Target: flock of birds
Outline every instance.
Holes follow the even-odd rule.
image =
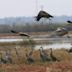
[[[61,61],[57,59],[53,54],[52,48],[51,47],[50,51],[51,49],[50,56],[44,51],[46,50],[43,50],[43,47],[40,47],[39,51],[40,55],[40,59],[43,61],[41,62],[50,61],[56,62],[54,61]],[[55,17],[51,15],[44,11],[40,11],[36,17],[36,21],[40,21],[41,18],[46,18],[51,19],[49,18],[53,18]],[[58,28],[55,32],[56,36],[57,36],[61,37],[67,34],[68,34],[68,30],[67,29],[63,27],[64,28]],[[9,63],[7,62],[12,63],[12,59],[9,53],[6,52],[6,56],[3,58],[1,54],[0,64],[1,63]],[[29,53],[26,53],[27,62],[30,64],[35,62],[34,61],[34,60],[32,56],[33,52],[33,48]],[[30,36],[29,35],[22,32],[17,32],[13,30],[11,30],[11,32],[19,35],[20,36],[24,36],[28,38],[30,38]],[[72,52],[72,47],[71,49],[67,52]],[[72,23],[72,22],[68,20],[67,22],[70,23]],[[71,38],[69,36],[66,37]],[[17,54],[18,56],[18,52],[16,52]]]
[[[67,28],[63,27],[58,27],[56,31],[53,32],[55,33],[49,36],[52,37],[56,36],[61,37],[65,35],[67,35],[68,39],[69,38],[71,37],[69,36],[68,35],[69,32]],[[51,15],[45,11],[43,11],[41,10],[35,18],[36,18],[36,21],[39,21],[43,18],[45,18],[50,19],[55,17]],[[29,35],[22,32],[17,32],[13,30],[11,30],[12,33],[16,33],[21,36],[31,37]],[[68,20],[67,23],[72,24],[72,21]]]
[[[51,51],[49,55],[47,54],[43,48],[44,47],[40,47],[39,52],[40,58],[42,62],[54,62],[59,61],[57,62],[61,61],[57,59],[53,54],[52,48],[50,48],[50,52]],[[2,57],[2,54],[0,54],[1,56],[0,60],[0,64],[4,64],[11,63],[12,64],[13,63],[12,58],[10,54],[11,53],[6,52],[5,57]],[[33,49],[30,49],[32,50],[28,53],[26,53],[26,63],[31,64],[35,62],[35,61],[32,55],[33,55]],[[18,57],[19,58],[18,61],[20,58],[18,55],[19,55],[17,51],[16,50],[16,54]]]
[[[43,62],[60,62],[61,60],[55,56],[53,55],[53,51],[51,47],[50,50],[50,54],[46,53],[46,51],[42,48],[44,47],[40,47],[39,51],[40,61]],[[2,53],[0,54],[1,56],[0,60],[0,64],[5,64],[10,63],[11,64],[15,62],[12,61],[12,57],[9,52],[6,51],[6,53],[4,57],[2,57]],[[31,49],[31,51],[25,54],[26,58],[26,63],[31,64],[35,63],[35,59],[33,57],[33,49]],[[20,57],[16,49],[16,54],[18,58],[18,62],[20,59]],[[72,48],[68,51],[66,52],[72,53]]]

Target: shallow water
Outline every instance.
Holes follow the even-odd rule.
[[[0,39],[0,42],[13,42],[18,41],[22,41],[22,39]]]
[[[56,43],[60,43],[58,42],[62,43],[60,42],[71,43],[72,42],[72,38],[33,38],[33,40],[38,41],[46,41],[54,43],[52,42]],[[4,39],[0,39],[0,42],[11,42],[15,41],[13,42],[18,41],[23,41],[23,40],[23,39],[16,39],[11,38],[7,39],[6,38]],[[27,40],[29,39],[24,39],[24,40]]]
[[[60,48],[70,49],[72,47],[71,43],[55,43],[57,44],[53,43],[55,44],[51,44],[45,45],[46,44],[42,45],[36,45],[35,47],[36,51],[38,49],[40,49],[40,47],[43,47],[43,49],[47,49],[51,48],[56,49],[62,49]]]
[[[37,40],[42,41],[40,40],[45,41],[51,42],[51,44],[40,44],[35,46],[35,49],[39,49],[41,46],[45,49],[54,48],[52,49],[57,49],[64,48],[68,49],[72,47],[71,42],[72,44],[72,37],[71,39],[65,38],[34,38],[35,42],[36,40],[39,41]],[[10,42],[23,41],[23,39],[0,39],[0,42]]]

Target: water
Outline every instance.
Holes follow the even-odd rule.
[[[0,39],[0,42],[11,42],[22,41],[22,39]]]
[[[46,41],[54,43],[60,43],[58,42],[62,43],[60,42],[71,43],[72,42],[72,38],[33,38],[33,40],[38,41]],[[23,39],[15,39],[10,38],[8,39],[0,39],[0,42],[12,42],[15,41],[13,42],[18,41],[23,41],[23,40]],[[24,39],[24,40],[27,40],[29,39]]]
[[[60,48],[70,49],[72,47],[71,43],[55,43],[57,44],[53,43],[55,44],[42,45],[36,45],[35,48],[37,50],[41,48],[39,47],[43,47],[43,49],[47,49],[51,48],[56,49],[62,49]]]
[[[68,38],[70,39],[64,38],[34,38],[35,42],[36,40],[39,41],[37,40],[42,41],[40,40],[45,41],[53,42],[50,44],[45,44],[41,45],[43,44],[39,45],[37,45],[36,44],[35,49],[39,49],[41,46],[45,49],[53,48],[54,49],[58,49],[63,48],[68,49],[72,47],[71,42],[72,44],[72,39]],[[0,39],[0,42],[10,42],[23,41],[23,39]],[[26,40],[26,39],[25,38],[25,40]]]

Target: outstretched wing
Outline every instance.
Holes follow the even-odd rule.
[[[36,17],[37,22],[38,21],[42,18],[51,18],[49,17],[53,18],[53,16],[48,13],[44,11],[40,11]]]
[[[10,31],[13,33],[19,33],[13,30]]]
[[[27,34],[25,33],[24,32],[23,34],[22,32],[18,34],[21,36],[31,37]]]
[[[10,31],[13,33],[15,33],[21,36],[31,37],[29,35],[22,32],[17,32],[13,30]]]

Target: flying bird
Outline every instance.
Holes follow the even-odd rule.
[[[31,37],[29,35],[22,32],[17,32],[13,30],[10,31],[13,33],[15,33],[21,36]]]
[[[72,23],[72,21],[69,20],[66,22],[71,23]]]
[[[57,28],[57,30],[53,32],[54,33],[49,36],[52,37],[61,37],[67,35],[67,38],[70,38],[70,36],[68,36],[69,30],[68,32],[67,28],[63,28],[65,27],[61,28]]]
[[[42,18],[53,18],[53,16],[44,11],[41,10],[36,17],[37,22],[38,21]]]
[[[64,35],[68,34],[68,30],[65,28],[58,28],[56,31],[56,35],[60,36],[64,36]]]

